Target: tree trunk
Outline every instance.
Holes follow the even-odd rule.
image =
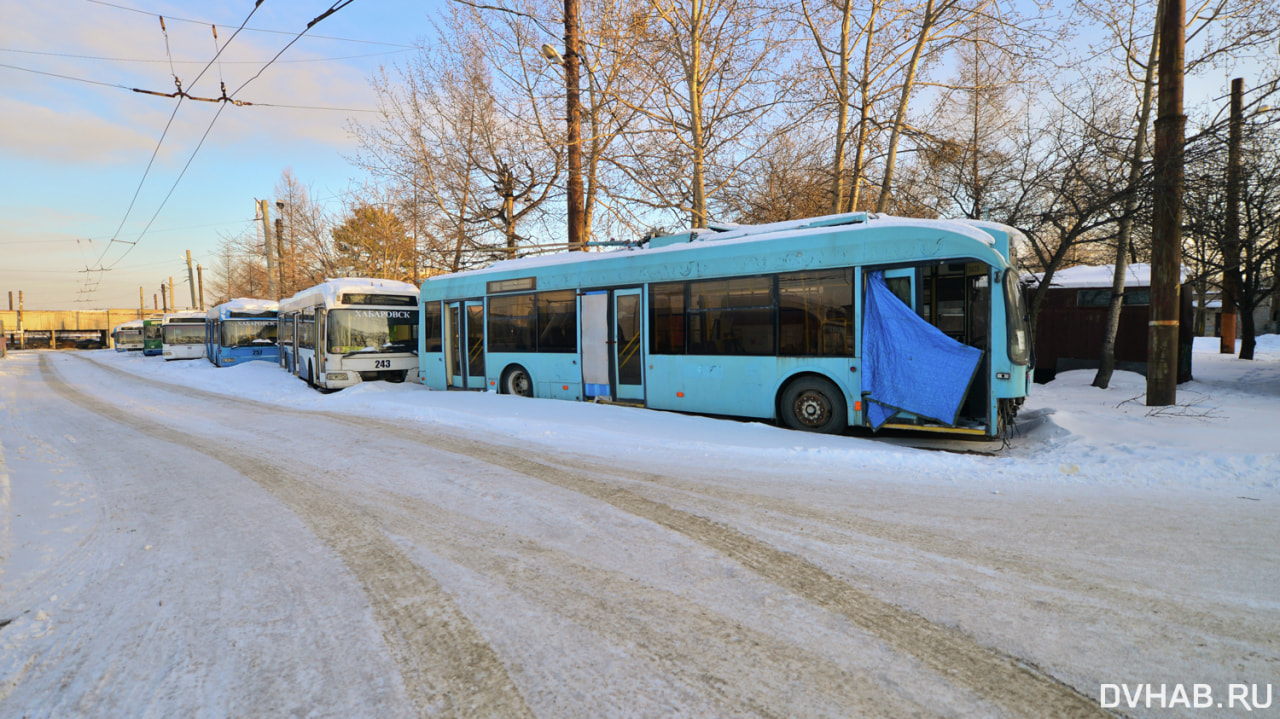
[[[836,214],[841,211],[844,201],[844,174],[849,106],[848,77],[850,31],[852,20],[852,0],[844,0],[840,42],[839,73],[837,89],[837,118],[835,155],[833,163],[833,179],[831,213]]]
[[[1159,47],[1159,29],[1162,25],[1163,2],[1157,11],[1156,26],[1148,59],[1138,126],[1129,171],[1123,215],[1119,226],[1111,297],[1109,302],[1099,367],[1091,386],[1107,389],[1115,367],[1115,347],[1122,308],[1134,212],[1138,203],[1137,190],[1141,177],[1147,130],[1150,119],[1151,109]]]
[[[881,185],[880,195],[877,201],[876,212],[881,213],[885,211],[889,198],[896,161],[897,145],[899,140],[921,55],[930,37],[930,31],[935,20],[933,12],[936,0],[928,0],[925,11],[919,36],[913,49],[891,133],[886,161],[885,173]]]
[[[707,223],[707,213],[704,170],[705,157],[701,76],[701,52],[702,14],[703,6],[701,0],[693,0],[690,16],[690,26],[691,42],[689,65],[686,69],[690,104],[690,119],[692,147],[692,176],[691,183],[692,203],[690,220],[692,228],[705,227]]]

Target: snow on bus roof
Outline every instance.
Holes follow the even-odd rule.
[[[710,223],[714,228],[696,228],[680,230],[665,236],[672,236],[695,232],[699,234],[694,241],[672,244],[660,247],[628,247],[600,252],[563,252],[498,261],[484,268],[449,274],[454,277],[512,270],[530,269],[603,259],[622,253],[639,251],[647,253],[680,252],[698,246],[700,242],[731,243],[748,243],[767,239],[774,240],[787,237],[799,237],[828,233],[836,230],[859,231],[869,228],[906,227],[944,230],[965,236],[994,247],[997,241],[987,230],[1007,232],[1012,237],[1021,237],[1021,233],[1011,227],[992,222],[923,219],[873,215],[862,221],[856,221],[856,217],[867,213],[847,213],[843,215],[809,218],[757,225],[739,225],[731,223]],[[840,224],[839,220],[848,218],[848,222]]]
[[[1115,264],[1097,266],[1083,265],[1057,270],[1050,279],[1050,287],[1073,288],[1111,288],[1113,281]],[[1125,287],[1149,287],[1151,283],[1151,265],[1147,263],[1135,263],[1127,265]],[[1043,273],[1027,273],[1022,278],[1024,282],[1039,283]],[[1186,280],[1187,272],[1184,266],[1181,272],[1182,281]]]
[[[262,312],[277,311],[278,303],[271,300],[248,298],[236,298],[210,308],[206,315],[211,319],[218,319],[220,310],[251,312]]]
[[[418,296],[419,288],[409,283],[387,279],[351,277],[330,278],[319,284],[299,291],[292,296],[281,301],[285,306],[316,294],[320,294],[326,305],[341,304],[340,299],[343,294],[364,292]]]

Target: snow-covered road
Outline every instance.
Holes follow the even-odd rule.
[[[1280,686],[1276,484],[1245,492],[1182,486],[1033,481],[1045,462],[923,453],[847,438],[814,438],[818,445],[841,441],[863,452],[718,450],[713,442],[664,443],[648,423],[661,416],[693,433],[713,419],[486,395],[471,398],[503,408],[554,405],[553,412],[588,412],[633,432],[629,446],[572,453],[561,443],[526,442],[499,426],[411,421],[311,404],[318,397],[280,371],[278,391],[299,401],[252,400],[133,373],[140,364],[113,353],[23,353],[10,356],[0,377],[0,487],[5,507],[0,584],[0,715],[53,717],[396,716],[1082,716],[1100,714],[1099,686],[1108,683],[1207,683],[1225,700],[1229,683]],[[810,436],[739,423],[766,443],[803,445]],[[425,402],[454,402],[459,395],[403,386]],[[1183,712],[1139,707],[1123,712],[1162,717]],[[1249,460],[1270,471],[1272,454]]]

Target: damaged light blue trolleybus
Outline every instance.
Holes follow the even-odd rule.
[[[433,277],[423,283],[419,359],[422,382],[435,389],[485,389],[523,396],[625,403],[656,409],[772,420],[796,429],[835,433],[850,427],[901,428],[997,437],[1011,422],[1030,388],[1029,333],[1009,248],[1018,231],[996,223],[906,219],[854,213],[757,226],[718,225],[645,240],[615,251],[570,253],[502,261],[486,269]]]

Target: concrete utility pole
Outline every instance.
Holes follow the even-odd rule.
[[[274,253],[272,249],[272,234],[269,216],[269,200],[255,200],[258,205],[262,227],[264,242],[264,252],[266,256],[267,267],[269,299],[275,300],[279,299],[276,281]]]
[[[197,273],[199,289],[199,297],[198,310],[205,310],[203,299],[204,294],[203,289],[203,283],[202,266],[197,263]]]
[[[193,274],[191,254],[190,250],[186,250],[186,260],[188,272],[188,279],[191,297],[191,309],[197,309],[196,288],[195,279]]]
[[[568,169],[567,192],[568,214],[568,242],[570,251],[581,251],[585,249],[585,215],[582,171],[581,108],[579,100],[579,57],[577,50],[580,44],[579,35],[579,0],[564,0],[565,46],[564,63],[567,103],[567,141]]]
[[[13,311],[14,307],[13,296],[13,292],[9,290],[8,295],[8,305],[9,311]]]
[[[1224,267],[1222,282],[1220,337],[1220,354],[1234,354],[1237,329],[1238,301],[1242,280],[1240,273],[1240,230],[1239,217],[1241,173],[1240,148],[1242,141],[1243,111],[1243,78],[1232,79],[1231,90],[1226,188],[1226,200],[1222,254]]]
[[[168,284],[169,298],[169,302],[173,311],[177,311],[177,306],[176,295],[174,291],[174,284],[173,277],[170,275]]]
[[[168,312],[168,298],[166,294],[166,286],[162,283],[160,287],[160,292],[161,306],[160,310],[163,314]]]
[[[1146,394],[1146,406],[1166,406],[1175,404],[1178,356],[1179,295],[1181,268],[1181,212],[1183,188],[1183,152],[1186,118],[1183,112],[1183,74],[1185,39],[1185,0],[1162,0],[1164,8],[1160,32],[1158,106],[1153,157],[1155,171],[1154,206],[1152,236],[1152,271]]]
[[[140,300],[139,308],[138,317],[140,320],[145,312],[145,303],[144,288],[140,285],[139,292],[139,302]]]

